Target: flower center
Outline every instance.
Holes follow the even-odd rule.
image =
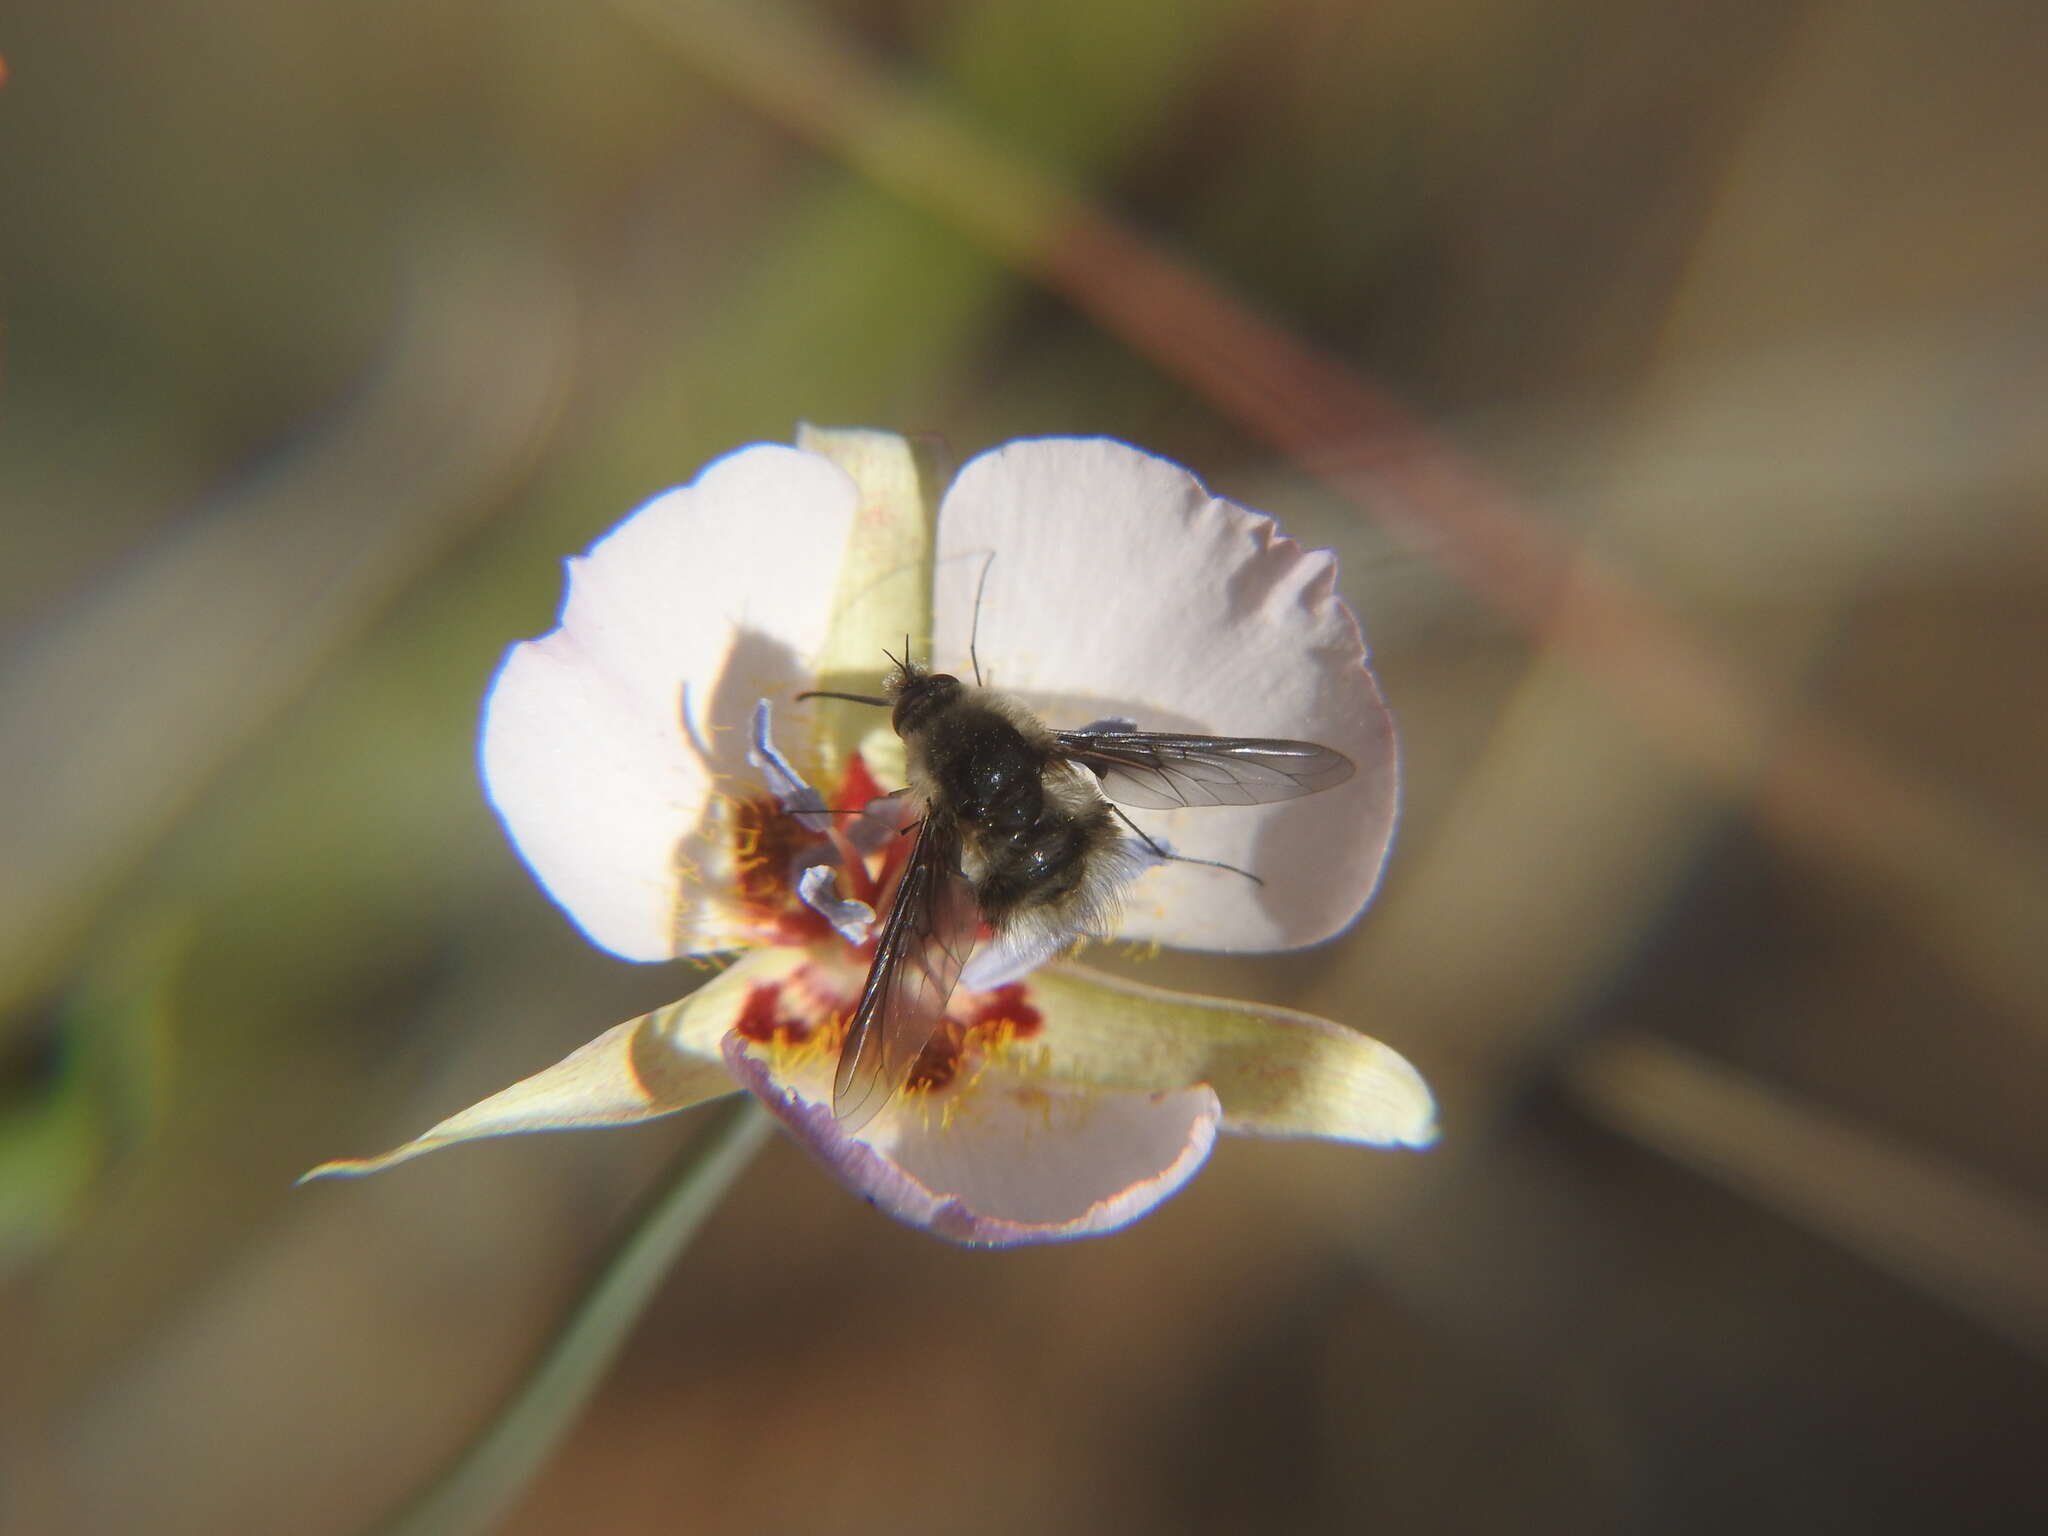
[[[827,801],[810,789],[768,741],[766,704],[757,715],[755,761],[769,778],[770,792],[730,802],[736,897],[762,942],[806,947],[814,958],[788,978],[752,988],[731,1028],[743,1039],[765,1048],[784,1071],[806,1072],[837,1055],[859,995],[863,961],[871,964],[881,905],[893,892],[912,848],[913,809],[905,799],[884,795],[861,754],[851,756],[834,796]],[[947,1116],[993,1060],[1026,1072],[1042,1065],[1043,1047],[1025,1055],[1018,1048],[1041,1034],[1042,1017],[1019,982],[984,991],[959,990],[930,1039],[924,1042],[902,1086],[923,1099],[945,1098]]]

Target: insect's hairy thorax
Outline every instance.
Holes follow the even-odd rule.
[[[964,698],[933,719],[922,744],[925,763],[943,802],[951,806],[963,821],[999,835],[1011,835],[1034,825],[1042,813],[1044,802],[1042,776],[1050,754],[1028,738],[1006,711]]]
[[[1091,855],[1118,838],[1112,814],[1085,777],[1054,757],[1049,732],[1027,712],[1007,700],[965,688],[925,718],[912,755],[912,778],[934,813],[952,816],[959,831],[965,871],[974,884],[983,914],[993,922],[1020,911],[1068,902],[1087,877]]]

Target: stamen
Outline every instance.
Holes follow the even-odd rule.
[[[776,748],[771,737],[771,708],[767,699],[757,701],[753,724],[753,734],[747,753],[749,762],[760,771],[780,807],[814,833],[825,835],[831,828],[831,815],[820,796]]]
[[[840,869],[833,865],[815,864],[803,870],[798,882],[798,895],[804,903],[822,916],[843,939],[857,947],[868,942],[873,935],[876,913],[868,902],[840,895]]]

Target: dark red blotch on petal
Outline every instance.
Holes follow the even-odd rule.
[[[863,808],[872,800],[886,793],[870,772],[863,756],[856,752],[851,757],[834,805],[840,809],[855,810]]]
[[[967,1034],[960,1025],[949,1019],[944,1021],[921,1051],[909,1074],[908,1085],[913,1088],[935,1089],[947,1085],[957,1076]]]
[[[742,1009],[732,1026],[735,1032],[753,1042],[767,1044],[779,1039],[789,1043],[801,1043],[809,1038],[813,1026],[805,1019],[783,1015],[780,1009],[781,989],[778,984],[759,984],[750,989]]]
[[[921,1052],[909,1075],[910,1087],[941,1088],[955,1079],[968,1042],[978,1037],[988,1039],[999,1035],[1011,1041],[1031,1038],[1043,1028],[1042,1013],[1027,1001],[1023,983],[1013,983],[978,996],[973,1006],[948,1016]]]
[[[1025,986],[1020,982],[1013,982],[982,995],[974,1008],[963,1015],[961,1022],[970,1031],[1007,1026],[1012,1039],[1029,1039],[1039,1032],[1043,1024],[1042,1013],[1028,1002]]]

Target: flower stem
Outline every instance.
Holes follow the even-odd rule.
[[[590,1400],[667,1271],[772,1130],[773,1122],[750,1095],[740,1094],[718,1109],[718,1117],[680,1156],[669,1175],[655,1188],[615,1249],[512,1394],[451,1465],[383,1528],[383,1536],[462,1536],[490,1529],[534,1478]]]

